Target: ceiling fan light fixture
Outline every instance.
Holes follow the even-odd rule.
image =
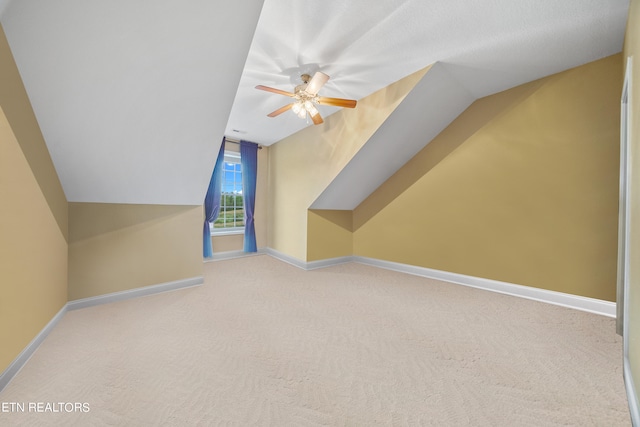
[[[255,86],[258,89],[294,98],[292,102],[274,111],[267,115],[269,117],[275,117],[290,109],[300,118],[307,119],[307,112],[315,125],[323,123],[324,121],[315,105],[326,105],[347,108],[355,108],[357,102],[354,100],[324,97],[317,95],[321,87],[329,80],[329,76],[319,71],[314,74],[313,78],[307,74],[301,75],[302,84],[296,86],[293,93],[282,90],[261,85]]]
[[[307,110],[303,107],[305,106],[300,102],[293,105],[299,105],[298,112],[295,114],[297,114],[299,118],[303,119],[307,118],[306,117]]]
[[[291,109],[299,118],[305,119],[308,113],[311,117],[316,116],[319,112],[314,104],[314,100],[308,98],[302,97],[296,101],[292,104]]]

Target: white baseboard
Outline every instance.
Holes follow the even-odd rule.
[[[12,379],[28,361],[35,351],[57,324],[67,311],[67,305],[65,304],[60,310],[36,336],[0,375],[0,392],[7,386]]]
[[[614,318],[616,317],[616,304],[612,302],[569,294],[493,280],[421,267],[364,257],[354,256],[352,261],[378,267],[424,277],[431,278],[477,288],[524,298],[589,312]]]
[[[342,264],[354,261],[352,256],[345,256],[343,257],[339,257],[322,260],[312,261],[306,263],[306,269],[311,270],[321,268]]]
[[[305,270],[328,267],[348,262],[356,262],[390,270],[449,282],[524,298],[552,304],[588,312],[614,318],[616,317],[616,304],[612,302],[569,294],[494,280],[410,265],[360,256],[348,256],[310,262],[306,262],[280,252],[271,248],[266,248],[265,252],[271,256]]]
[[[271,256],[281,261],[285,262],[302,269],[307,270],[306,262],[271,248],[266,248],[266,253]]]
[[[204,276],[199,276],[191,278],[138,288],[92,297],[70,301],[67,304],[68,309],[72,310],[108,303],[144,296],[165,292],[177,290],[199,285],[204,283]]]
[[[266,248],[265,253],[275,258],[305,270],[311,270],[345,263],[354,261],[352,256],[341,257],[307,262],[288,255],[271,248]]]

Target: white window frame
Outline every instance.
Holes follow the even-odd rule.
[[[240,235],[244,234],[245,229],[244,226],[240,227],[235,227],[215,228],[212,221],[210,224],[211,235],[213,236],[236,235],[240,234]],[[241,164],[240,159],[240,153],[231,151],[225,151],[224,158],[224,162],[227,163]]]

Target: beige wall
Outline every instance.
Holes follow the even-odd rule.
[[[203,215],[202,206],[141,205],[85,203],[69,203],[69,272],[68,299],[73,300],[141,287],[201,276],[203,272],[202,253],[202,239]]]
[[[256,196],[254,218],[254,222],[256,234],[257,249],[265,248],[267,244],[268,211],[267,207],[268,199],[268,181],[269,151],[269,147],[262,147],[258,152],[257,176],[256,189]],[[244,234],[234,234],[232,235],[220,235],[212,236],[212,247],[214,253],[219,253],[243,250]],[[239,152],[239,145],[228,141],[225,150]]]
[[[0,199],[2,206],[0,213],[0,372],[1,374],[10,364],[66,303],[67,291],[67,242],[35,176],[2,109],[0,109]]]
[[[621,87],[621,56],[616,55],[475,102],[406,166],[354,211],[354,254],[606,300],[615,301],[619,139],[619,103]]]
[[[3,31],[0,26],[0,199],[2,207],[0,213],[0,373],[4,371],[10,364],[60,310],[66,302],[67,282],[67,202]]]
[[[68,231],[67,214],[67,201],[29,100],[9,47],[5,34],[0,25],[0,103],[22,150],[38,183],[54,217],[66,239]]]
[[[309,210],[307,222],[308,226],[307,243],[308,243],[307,256],[307,261],[311,261],[334,258],[338,257],[349,256],[353,254],[353,218],[352,211],[336,210]]]
[[[630,205],[631,209],[630,244],[630,264],[629,279],[630,283],[629,296],[629,324],[628,328],[629,340],[629,359],[637,393],[640,386],[640,232],[640,116],[640,0],[631,0],[624,46],[623,59],[626,63],[626,57],[632,57],[633,63],[631,102],[631,123],[630,142],[631,154]]]
[[[426,174],[465,141],[478,131],[492,119],[518,101],[524,99],[537,89],[543,83],[539,81],[519,86],[510,90],[493,95],[490,99],[482,101],[465,112],[455,124],[447,127],[423,149],[419,152],[359,205],[353,212],[353,226],[355,230],[359,228]]]
[[[285,254],[304,261],[308,260],[308,247],[307,243],[308,229],[308,208],[355,154],[373,134],[406,95],[427,71],[425,68],[359,101],[356,109],[344,109],[326,118],[322,125],[311,126],[271,146],[269,157],[269,183],[268,246]],[[331,248],[324,248],[319,251],[325,253],[331,252]],[[326,228],[330,224],[317,222]],[[317,234],[311,229],[311,235]]]

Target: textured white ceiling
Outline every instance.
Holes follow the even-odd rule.
[[[474,96],[480,97],[621,51],[628,1],[624,0],[483,0],[479,1],[457,0],[409,0],[372,3],[365,0],[311,2],[295,0],[267,0],[256,30],[226,130],[226,135],[269,145],[309,125],[289,112],[274,118],[265,117],[268,113],[288,103],[287,97],[256,90],[255,85],[261,84],[291,91],[303,71],[319,69],[331,76],[320,95],[359,99],[435,62],[456,65],[455,73]],[[322,115],[332,114],[336,109],[320,107]]]
[[[423,135],[435,135],[474,99],[621,51],[629,0],[445,0],[411,0],[382,2],[330,0],[319,2],[296,0],[263,0],[236,2],[204,0],[122,0],[100,1],[76,0],[0,0],[0,18],[68,200],[120,203],[201,204],[222,135],[270,145],[310,124],[288,112],[272,119],[265,115],[287,103],[288,98],[254,89],[257,83],[291,91],[301,73],[321,70],[331,76],[320,95],[360,99],[428,65],[439,62],[437,70],[424,84],[421,96],[406,99],[429,104],[433,114],[418,123],[398,109],[340,175],[350,177],[346,187],[339,178],[322,194],[315,207],[346,208],[372,191],[367,170],[375,169],[384,180],[429,141]],[[412,139],[419,132],[418,144],[398,153],[387,142],[390,134]],[[319,107],[325,117],[338,109]],[[469,96],[456,96],[459,89]]]

